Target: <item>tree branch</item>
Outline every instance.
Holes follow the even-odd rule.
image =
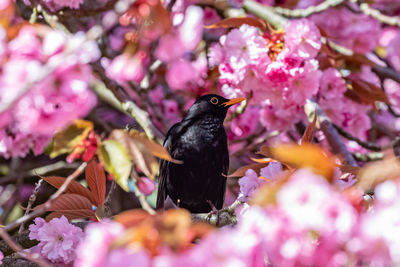
[[[29,198],[28,204],[26,208],[26,210],[24,216],[27,216],[32,206],[36,200],[37,196],[38,193],[41,185],[43,181],[43,179],[40,179],[36,184],[35,188],[33,192]],[[18,233],[21,234],[24,230],[24,223],[21,223]]]
[[[87,165],[87,163],[83,162],[72,174],[68,176],[64,182],[54,194],[50,196],[50,197],[43,205],[36,209],[32,212],[24,216],[9,224],[4,227],[5,230],[8,231],[12,230],[17,227],[21,224],[33,218],[41,215],[47,211],[51,206],[53,201],[61,195],[67,188],[70,183],[74,180],[83,172]]]
[[[384,14],[383,14],[378,10],[372,8],[366,3],[361,3],[359,6],[361,11],[366,15],[367,15],[377,20],[382,23],[394,26],[400,27],[400,17],[398,16],[388,16]]]
[[[0,235],[3,239],[18,255],[43,267],[50,267],[52,266],[45,261],[46,260],[41,259],[39,255],[26,252],[14,241],[4,228],[0,228]]]
[[[236,208],[245,203],[239,200],[235,200],[231,205],[227,207],[220,210],[217,214],[201,213],[196,214],[192,214],[192,220],[196,222],[205,222],[221,227],[227,225],[233,225],[237,223],[237,219],[234,213]]]
[[[306,114],[308,118],[314,118],[314,112],[317,111],[318,117],[319,128],[321,129],[325,136],[331,148],[333,153],[341,155],[344,161],[348,164],[352,166],[359,166],[355,160],[352,155],[347,149],[345,145],[341,139],[338,132],[333,125],[330,120],[316,102],[310,101],[312,100],[308,100],[304,108]]]
[[[337,125],[336,124],[332,124],[334,127],[339,133],[341,135],[347,139],[350,140],[357,142],[359,145],[370,150],[377,151],[381,151],[382,149],[382,147],[369,142],[367,142],[363,141],[356,137],[352,135]]]
[[[143,110],[136,105],[133,101],[125,99],[125,97],[121,94],[122,88],[117,84],[111,80],[106,77],[104,69],[96,63],[91,65],[95,72],[99,76],[99,80],[95,81],[93,88],[94,91],[100,99],[117,109],[135,119],[145,132],[147,136],[151,139],[157,138],[160,141],[163,137],[163,136],[152,123],[149,115],[147,111]]]
[[[343,0],[327,0],[315,6],[311,6],[307,8],[303,9],[293,9],[295,10],[279,7],[273,7],[274,11],[275,12],[282,15],[287,17],[298,18],[307,17],[313,14],[319,13],[324,11],[332,7],[334,7],[340,5],[345,1]]]

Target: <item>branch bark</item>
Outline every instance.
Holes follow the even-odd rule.
[[[358,166],[358,165],[353,156],[347,149],[345,145],[341,139],[339,134],[333,125],[330,120],[316,102],[310,101],[312,100],[308,100],[304,108],[305,112],[309,118],[314,118],[313,113],[316,111],[318,114],[318,123],[320,128],[324,134],[330,146],[333,153],[341,155],[341,156],[346,163],[352,166]]]
[[[237,223],[237,219],[234,213],[236,208],[245,203],[239,200],[235,200],[231,205],[218,211],[218,213],[204,213],[192,214],[192,220],[196,222],[206,222],[214,225],[220,227],[228,225],[233,225]]]
[[[69,175],[59,189],[52,195],[50,197],[44,204],[44,205],[30,213],[5,226],[5,227],[1,229],[8,231],[12,230],[17,227],[23,223],[43,214],[44,213],[51,207],[52,202],[62,194],[67,188],[70,183],[74,180],[83,172],[87,165],[87,164],[88,163],[84,162],[70,175]]]

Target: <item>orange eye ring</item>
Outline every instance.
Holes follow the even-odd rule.
[[[212,97],[210,100],[211,103],[215,105],[219,103],[217,102],[219,102],[217,97]]]

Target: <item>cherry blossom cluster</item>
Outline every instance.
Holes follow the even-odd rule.
[[[376,198],[372,206],[368,210],[362,203],[362,195],[347,193],[328,183],[326,179],[307,169],[299,169],[292,174],[290,180],[282,185],[275,197],[275,203],[258,206],[246,206],[238,211],[239,221],[237,225],[212,232],[190,249],[177,253],[170,251],[166,246],[155,255],[144,248],[140,241],[134,242],[127,246],[118,246],[116,240],[125,234],[125,228],[115,222],[106,221],[92,224],[87,227],[85,235],[77,250],[77,259],[74,266],[113,266],[121,264],[125,266],[226,266],[230,265],[239,266],[341,266],[367,263],[373,266],[386,266],[400,263],[398,234],[399,212],[398,204],[400,193],[400,184],[398,180],[384,182],[375,188]],[[257,188],[276,179],[283,172],[280,163],[274,163],[261,170],[261,177],[256,177],[252,170],[247,172],[241,183],[242,198],[251,196]]]
[[[211,64],[219,66],[221,90],[228,97],[243,96],[252,92],[254,102],[261,103],[260,118],[261,123],[270,129],[286,130],[293,124],[304,118],[303,106],[306,100],[311,98],[318,92],[320,73],[318,69],[318,62],[315,58],[321,47],[321,37],[318,28],[310,21],[306,19],[290,21],[286,26],[284,37],[282,32],[276,32],[262,35],[258,28],[246,25],[233,30],[220,38],[220,43],[213,46],[209,55]]]
[[[60,31],[52,30],[43,26],[23,26],[15,38],[8,40],[4,29],[0,27],[0,89],[0,100],[3,109],[0,114],[0,155],[4,157],[25,156],[33,146],[34,154],[40,154],[56,130],[60,130],[75,119],[87,114],[96,103],[96,98],[89,88],[92,78],[92,73],[88,63],[99,58],[99,51],[94,41],[88,41],[82,32],[72,35],[68,35]]]
[[[46,222],[45,220],[39,217],[35,218],[34,223],[29,226],[29,239],[39,241],[39,244],[29,249],[30,252],[34,253],[38,253],[43,257],[54,263],[68,264],[74,261],[76,257],[75,249],[76,249],[84,234],[81,228],[75,226],[69,223],[66,217],[63,216],[59,218],[53,218],[50,222]]]

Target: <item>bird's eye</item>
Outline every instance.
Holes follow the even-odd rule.
[[[215,105],[218,104],[218,99],[216,97],[212,97],[210,100],[211,103]]]

